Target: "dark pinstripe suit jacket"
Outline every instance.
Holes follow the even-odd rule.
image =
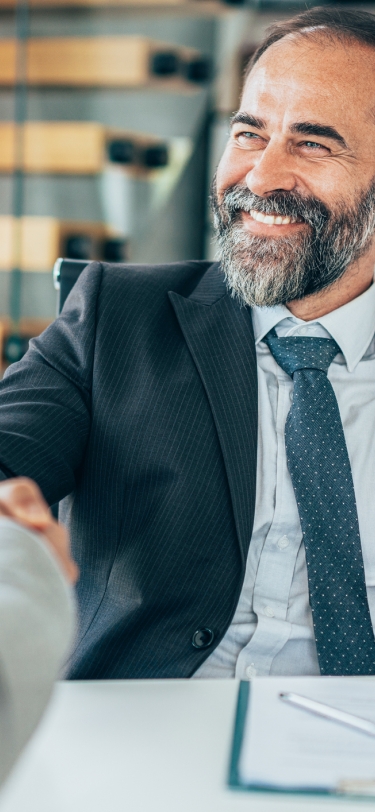
[[[250,313],[228,296],[218,264],[189,262],[173,265],[142,267],[93,264],[85,270],[67,301],[62,315],[32,344],[24,359],[10,368],[0,386],[0,463],[4,476],[24,474],[36,480],[50,503],[63,499],[62,514],[71,529],[74,554],[82,571],[78,589],[80,612],[79,641],[71,663],[70,677],[79,679],[175,677],[189,677],[217,645],[231,622],[241,590],[254,513],[257,424],[256,360]],[[215,634],[211,647],[201,650],[191,646],[194,631],[208,626]]]

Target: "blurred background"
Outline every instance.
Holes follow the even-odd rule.
[[[39,334],[56,315],[56,297],[51,271],[56,258],[101,259],[113,262],[152,263],[216,257],[207,198],[211,180],[227,139],[229,118],[238,105],[244,67],[271,22],[320,3],[375,11],[375,3],[321,3],[295,0],[79,0],[0,0],[0,348],[1,368],[22,355],[31,336]]]

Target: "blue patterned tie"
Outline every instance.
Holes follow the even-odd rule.
[[[310,598],[320,670],[323,675],[364,675],[375,674],[375,642],[367,598],[356,504],[349,458],[336,397],[327,376],[329,366],[340,349],[333,339],[292,337],[278,338],[273,329],[264,339],[280,367],[294,379],[293,402],[286,421],[285,434],[287,462],[297,502],[306,554]]]

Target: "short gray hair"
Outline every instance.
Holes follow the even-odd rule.
[[[275,23],[268,27],[265,38],[250,59],[245,69],[245,80],[256,63],[262,55],[270,46],[291,34],[298,34],[304,37],[319,37],[323,35],[331,40],[352,41],[366,45],[375,49],[375,15],[363,11],[345,10],[338,8],[316,7],[295,16],[288,20]]]

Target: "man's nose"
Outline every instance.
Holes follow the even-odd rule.
[[[261,197],[279,191],[291,191],[295,189],[297,181],[293,171],[293,156],[289,154],[280,147],[274,146],[269,143],[265,149],[260,154],[251,170],[246,174],[246,183],[250,191]]]

